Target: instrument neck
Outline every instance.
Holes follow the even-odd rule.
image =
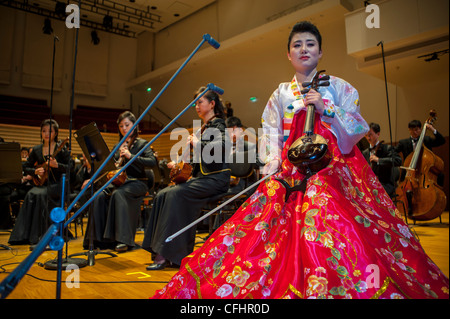
[[[134,143],[136,140],[136,136],[132,136],[134,137],[131,137],[127,140],[124,142],[124,146],[130,149],[133,147]],[[118,167],[122,166],[123,162],[124,162],[125,158],[124,156],[120,156],[118,161],[116,163],[117,167]]]
[[[420,137],[415,147],[414,153],[410,164],[410,169],[416,169],[419,158],[423,144],[424,139],[426,132],[426,127],[427,123],[425,123],[422,130]]]
[[[307,112],[304,127],[304,133],[305,135],[310,136],[314,134],[314,127],[315,111],[315,107],[313,104],[309,104],[307,107]]]

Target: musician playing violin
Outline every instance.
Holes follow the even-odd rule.
[[[124,252],[133,248],[135,244],[134,240],[139,220],[141,203],[148,190],[153,181],[148,179],[153,177],[146,173],[146,168],[152,167],[157,164],[152,150],[149,146],[131,165],[127,167],[123,184],[116,183],[114,186],[114,181],[101,193],[94,200],[92,213],[94,232],[93,238],[94,246],[102,249],[113,248],[118,252]],[[121,166],[125,165],[128,161],[135,157],[136,155],[147,143],[146,139],[139,138],[137,127],[134,132],[130,134],[128,140],[119,148],[114,157],[117,162],[121,162]],[[117,122],[119,129],[119,139],[121,140],[133,126],[136,121],[135,117],[130,111],[126,111],[119,115]],[[91,223],[89,223],[83,245],[85,249],[89,249],[89,240]]]
[[[191,253],[194,247],[196,227],[191,228],[171,242],[167,243],[164,240],[175,232],[189,224],[200,216],[201,209],[212,196],[227,192],[230,181],[230,171],[229,166],[225,159],[225,130],[224,111],[221,99],[215,91],[207,91],[197,102],[195,108],[199,117],[204,124],[202,129],[189,137],[187,143],[192,145],[197,160],[193,163],[192,178],[175,186],[170,186],[160,191],[154,199],[153,206],[149,219],[142,247],[154,255],[154,263],[146,268],[149,270],[161,270],[169,263],[180,265],[182,259]],[[195,98],[206,89],[202,87],[195,94]],[[220,150],[220,154],[215,153]]]
[[[369,126],[370,130],[365,136],[370,145],[370,148],[364,150],[362,153],[370,165],[373,171],[388,194],[391,198],[395,193],[395,183],[393,171],[393,168],[401,165],[402,161],[400,156],[395,151],[393,147],[379,140],[380,132],[380,125],[376,123],[370,123]]]
[[[37,179],[47,177],[42,180],[42,185],[36,185],[29,190],[21,207],[9,240],[9,244],[37,244],[40,238],[47,230],[51,223],[49,216],[49,212],[55,207],[60,206],[61,187],[60,183],[62,174],[65,174],[71,160],[69,150],[63,147],[56,155],[52,156],[62,143],[58,140],[59,125],[54,119],[46,119],[41,124],[40,134],[42,143],[33,147],[26,162],[23,163],[24,176],[30,175]]]

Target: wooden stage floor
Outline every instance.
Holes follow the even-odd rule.
[[[146,266],[151,263],[151,258],[149,253],[141,248],[119,254],[115,257],[100,254],[95,257],[95,265],[79,269],[79,287],[66,285],[66,278],[69,284],[76,273],[62,271],[61,299],[147,299],[164,286],[177,271],[177,269],[170,268],[160,271],[146,271]],[[12,299],[56,299],[56,271],[44,269],[41,264],[57,259],[57,251],[45,251],[7,298]],[[442,215],[442,223],[437,219],[425,222],[419,222],[415,225],[410,222],[411,229],[417,234],[423,247],[431,259],[437,264],[447,277],[449,276],[449,213],[445,211]],[[10,246],[13,250],[6,250],[0,247],[0,282],[23,261],[30,253],[28,244],[19,246]],[[83,252],[82,245],[83,237],[78,227],[78,238],[71,240],[68,247],[68,255]],[[9,233],[1,231],[0,236],[0,244],[8,245]],[[138,231],[136,238],[136,243],[142,243],[144,232]],[[197,234],[198,248],[207,234]],[[87,259],[84,256],[76,258]]]

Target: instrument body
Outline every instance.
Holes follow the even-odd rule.
[[[290,147],[287,155],[290,162],[297,167],[302,174],[311,175],[316,173],[328,165],[331,160],[331,156],[328,151],[328,144],[324,137],[314,133],[314,128],[315,106],[311,104],[307,106],[307,112],[304,127],[304,134],[293,143]],[[316,73],[311,83],[303,83],[302,86],[305,87],[311,86],[312,89],[316,90],[320,86],[329,86],[329,76],[320,77],[320,73],[324,72],[324,69]],[[307,93],[310,89],[306,89],[301,92],[303,94]]]
[[[193,168],[191,164],[184,161],[185,158],[190,150],[192,150],[192,143],[184,151],[181,156],[181,160],[174,164],[170,172],[169,177],[171,181],[170,185],[183,183],[190,179],[192,174]],[[206,128],[207,124],[216,118],[215,114],[208,122],[203,124],[200,130],[200,137]]]
[[[400,212],[405,213],[405,208],[408,215],[408,217],[414,220],[431,220],[440,216],[445,209],[447,200],[442,187],[437,184],[437,176],[444,171],[444,161],[423,145],[426,129],[426,124],[432,124],[435,119],[435,113],[432,109],[430,113],[431,116],[424,125],[420,138],[413,153],[409,154],[405,160],[403,168],[407,170],[405,178],[399,185],[396,190],[396,194],[400,201],[397,205]]]
[[[172,183],[178,184],[186,182],[191,176],[193,168],[192,165],[183,161],[179,161],[181,162],[174,164],[170,172],[169,177]]]
[[[127,175],[125,170],[124,169],[117,177],[113,179],[111,183],[115,186],[118,187],[124,184],[127,179]],[[122,166],[124,160],[123,156],[122,158],[121,156],[116,164],[117,170],[109,171],[106,175],[106,177],[108,181],[114,177],[119,171],[121,166]],[[130,140],[125,142],[126,146],[130,146],[130,150],[136,140],[136,136],[133,136]]]
[[[38,175],[33,176],[33,181],[34,185],[39,186],[41,186],[45,184],[45,183],[48,179],[49,169],[48,164],[48,160],[43,163],[38,165],[37,164],[36,162],[35,167],[36,169],[41,167],[44,168],[44,173],[42,176]],[[57,155],[69,141],[69,138],[66,138],[60,145],[53,153],[51,157],[55,158]]]

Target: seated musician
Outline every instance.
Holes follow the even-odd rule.
[[[33,147],[26,161],[23,166],[25,176],[32,175],[35,185],[27,193],[22,204],[9,240],[10,245],[27,244],[36,245],[52,223],[49,217],[49,213],[53,208],[62,206],[60,201],[62,188],[60,183],[62,175],[66,173],[71,161],[70,152],[58,139],[59,125],[54,119],[46,119],[41,124],[40,132],[42,143]]]
[[[135,247],[135,237],[141,211],[140,207],[143,199],[148,190],[148,178],[145,171],[145,167],[151,167],[156,165],[156,160],[150,147],[148,148],[126,168],[126,180],[120,185],[114,185],[114,181],[101,193],[97,196],[93,202],[92,216],[93,220],[93,242],[95,247],[102,249],[114,248],[118,252],[124,252]],[[117,151],[113,158],[118,162],[122,162],[122,167],[137,154],[147,143],[146,139],[139,138],[137,127],[135,130]],[[117,122],[119,129],[119,139],[121,140],[133,126],[136,121],[135,117],[130,111],[126,111],[119,115]],[[85,249],[89,249],[89,242],[91,231],[92,223],[89,221],[83,245]],[[86,180],[83,187],[90,181]]]
[[[413,153],[417,144],[419,139],[422,132],[422,126],[420,120],[413,120],[408,123],[408,129],[410,134],[409,138],[399,140],[399,141],[395,148],[396,152],[403,157],[403,162],[407,158],[409,154]],[[445,144],[445,138],[437,130],[433,125],[427,123],[425,128],[435,136],[431,136],[425,135],[423,143],[430,151],[435,147]],[[440,174],[437,181],[440,186],[442,186],[444,179],[444,175]],[[400,179],[403,180],[407,171],[402,170]]]
[[[196,226],[192,227],[170,242],[165,243],[165,239],[200,217],[201,209],[208,201],[210,197],[227,192],[230,181],[230,171],[229,166],[225,159],[225,126],[223,105],[218,94],[212,91],[208,91],[197,102],[195,107],[199,117],[204,124],[202,131],[192,135],[188,138],[188,143],[193,145],[194,149],[198,149],[201,157],[194,165],[191,179],[184,183],[167,187],[159,192],[154,200],[142,246],[154,255],[154,263],[147,267],[147,270],[161,270],[169,263],[180,265],[182,259],[193,251],[195,242]],[[214,152],[217,147],[221,149],[221,159],[208,161],[203,153],[205,148]],[[221,140],[209,133],[221,133]],[[200,88],[195,95],[196,98],[206,88]],[[168,165],[173,166],[173,161]]]
[[[369,126],[370,130],[365,136],[370,145],[370,148],[364,150],[362,153],[370,165],[373,171],[390,197],[393,197],[395,193],[395,184],[393,171],[393,167],[400,166],[402,161],[400,156],[397,154],[392,146],[379,141],[380,131],[380,125],[376,123],[370,123]]]
[[[256,144],[249,142],[244,139],[244,134],[243,126],[240,119],[236,117],[232,116],[227,118],[225,122],[232,144],[231,153],[240,152],[246,152],[253,153],[248,159],[255,158],[255,169],[251,175],[246,178],[238,178],[231,176],[230,186],[229,193],[236,194],[240,192],[247,186],[252,184],[258,180],[256,168],[258,166],[264,166],[263,162],[260,162],[258,157]],[[247,192],[248,195],[251,195],[256,188],[256,186]]]

